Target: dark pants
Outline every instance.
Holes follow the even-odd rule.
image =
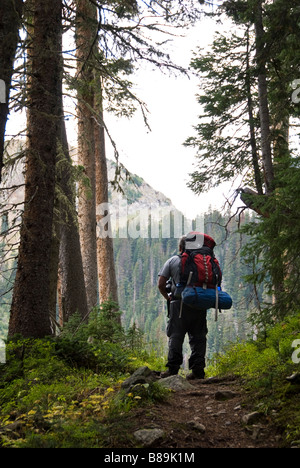
[[[186,333],[189,335],[189,342],[191,349],[191,355],[189,361],[189,368],[196,374],[202,374],[205,367],[205,361],[207,338],[207,312],[195,310],[183,305],[182,313],[180,319],[180,301],[173,301],[170,305],[170,315],[167,330],[167,335],[169,338],[169,349],[167,366],[171,373],[177,373],[183,361],[183,357],[182,348]]]

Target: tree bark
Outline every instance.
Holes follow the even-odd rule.
[[[81,247],[84,273],[88,306],[89,311],[98,304],[97,267],[96,222],[96,200],[95,196],[96,174],[94,131],[93,98],[94,94],[93,89],[93,52],[94,44],[97,33],[97,10],[94,4],[88,0],[77,0],[77,10],[76,41],[78,66],[78,87],[77,91],[78,103],[78,164],[83,166],[88,181],[88,185],[81,181],[79,189],[79,220]]]
[[[23,0],[1,0],[0,5],[0,73],[1,87],[3,87],[4,99],[0,99],[0,183],[3,164],[4,143],[6,126],[9,110],[9,102],[10,90],[13,72],[13,66],[19,38],[19,29],[23,11]]]
[[[108,180],[108,176],[105,141],[105,131],[103,123],[103,113],[102,90],[101,78],[96,71],[96,87],[94,108],[98,118],[94,119],[95,139],[96,171],[96,203],[98,208],[104,203],[109,211]],[[97,235],[97,253],[98,273],[99,295],[100,303],[111,300],[118,304],[118,291],[115,267],[113,241],[112,236],[102,237]],[[97,222],[98,224],[104,216],[97,211]]]
[[[62,14],[62,0],[54,0],[50,3],[39,0],[33,0],[34,17],[33,38],[31,55],[32,76],[30,82],[28,94],[29,105],[28,118],[28,147],[26,161],[25,190],[25,205],[20,236],[20,244],[17,270],[12,302],[9,329],[9,336],[19,333],[25,337],[41,338],[52,333],[49,315],[51,258],[53,211],[55,195],[55,171],[57,148],[57,138],[60,119],[58,101],[58,95],[62,78],[60,50],[60,38]]]
[[[256,138],[253,110],[253,103],[251,87],[250,70],[250,60],[249,56],[250,54],[249,31],[248,27],[247,34],[247,60],[246,83],[247,93],[248,109],[250,132],[250,142],[252,154],[252,164],[253,166],[256,189],[259,195],[263,194],[262,180],[260,171]]]
[[[66,130],[64,120],[62,120],[62,131],[61,140],[64,159],[60,176],[60,189],[65,203],[60,202],[60,235],[59,258],[59,293],[62,322],[68,321],[71,316],[77,312],[84,318],[88,316],[88,309],[84,278],[82,258],[80,246],[79,230],[76,215],[74,182],[72,178],[72,165],[71,158],[69,154]]]
[[[272,158],[271,143],[270,120],[268,96],[265,48],[265,34],[263,22],[262,0],[257,0],[255,19],[256,49],[258,77],[258,87],[261,134],[262,158],[263,163],[266,189],[266,195],[270,195],[274,189],[274,171]]]

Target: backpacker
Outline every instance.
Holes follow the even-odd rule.
[[[192,308],[205,310],[214,307],[216,311],[216,320],[217,318],[218,309],[229,309],[232,305],[232,301],[229,295],[221,290],[222,276],[222,272],[219,263],[214,254],[215,241],[210,236],[195,232],[191,232],[186,239],[186,247],[185,252],[181,254],[181,264],[180,283],[176,285],[175,297],[182,299],[182,302]]]

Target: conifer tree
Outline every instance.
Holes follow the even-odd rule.
[[[59,240],[59,264],[58,287],[59,307],[61,323],[63,325],[73,314],[78,313],[84,320],[88,315],[88,310],[80,242],[78,222],[76,209],[75,186],[72,163],[69,151],[67,136],[64,119],[62,116],[61,123],[61,144],[59,153],[60,157],[57,162],[57,183],[59,196],[62,200],[58,200],[59,208],[58,234]],[[54,274],[57,274],[57,270]]]
[[[217,66],[215,67],[210,55],[197,57],[194,63],[196,68],[207,73],[208,86],[200,100],[204,105],[205,117],[211,121],[198,124],[198,139],[188,139],[188,143],[200,147],[200,167],[192,176],[191,186],[197,191],[202,191],[207,183],[218,184],[238,174],[243,176],[243,185],[237,188],[245,205],[261,215],[261,223],[252,225],[253,243],[252,256],[255,249],[258,258],[257,265],[264,270],[263,274],[254,273],[252,277],[254,281],[267,281],[270,287],[268,291],[274,298],[275,307],[271,313],[282,318],[287,311],[286,301],[291,270],[285,266],[290,263],[285,256],[294,255],[295,245],[289,244],[278,250],[279,240],[286,239],[286,228],[294,218],[293,209],[283,208],[284,200],[293,188],[291,173],[298,174],[298,159],[290,143],[289,134],[291,119],[299,116],[298,108],[292,100],[291,83],[298,77],[298,70],[295,66],[295,57],[299,57],[300,52],[299,43],[295,42],[299,32],[299,11],[295,0],[267,2],[260,0],[227,0],[222,6],[225,12],[239,28],[249,31],[247,38],[247,55],[234,55],[235,38],[232,34],[230,42],[223,38],[222,48],[214,46]],[[225,46],[231,62],[220,68]],[[247,102],[248,118],[240,112]],[[236,75],[230,84],[229,78],[236,66]],[[237,117],[241,118],[239,127],[235,129],[233,123],[237,122]],[[207,144],[209,151],[201,153]],[[218,80],[212,81],[216,75]],[[249,134],[242,133],[246,130]]]
[[[239,174],[248,173],[247,182],[260,193],[262,193],[261,161],[259,161],[258,124],[255,114],[258,109],[257,102],[254,97],[253,54],[250,50],[249,37],[249,26],[238,28],[236,33],[217,34],[210,51],[205,53],[200,49],[191,63],[193,67],[201,77],[201,91],[198,99],[203,108],[200,123],[195,127],[197,135],[188,139],[184,144],[197,148],[198,167],[192,175],[190,186],[197,194],[230,179]]]
[[[87,0],[76,0],[76,38],[77,60],[77,99],[78,105],[77,109],[78,129],[78,164],[84,168],[85,182],[81,182],[79,190],[79,220],[81,247],[88,306],[89,311],[98,304],[97,281],[97,257],[96,234],[96,169],[95,150],[94,127],[94,92],[93,88],[94,74],[94,49],[97,38],[97,9],[94,3]]]
[[[96,115],[94,121],[95,154],[96,162],[96,207],[97,205],[96,218],[97,224],[101,222],[102,214],[99,214],[98,207],[105,206],[108,208],[109,196],[109,185],[107,164],[106,155],[106,147],[103,108],[102,85],[102,79],[95,70],[95,80],[97,84],[97,89],[94,96],[94,107]],[[108,233],[107,237],[99,235],[97,237],[97,258],[98,272],[99,298],[100,304],[109,300],[111,300],[118,305],[118,288],[115,268],[114,253],[114,249],[112,233]],[[109,214],[106,209],[105,215]]]
[[[60,54],[62,10],[62,0],[53,0],[51,4],[38,0],[33,0],[33,40],[31,54],[31,62],[32,74],[29,87],[28,136],[28,144],[26,160],[25,206],[20,237],[20,244],[17,270],[12,303],[9,330],[9,336],[19,333],[26,337],[43,337],[51,334],[51,330],[49,310],[52,230],[55,189],[55,171],[59,117],[58,94],[62,77]]]

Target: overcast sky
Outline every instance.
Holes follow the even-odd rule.
[[[172,200],[173,204],[187,216],[194,218],[199,214],[206,212],[210,204],[216,207],[221,208],[225,200],[223,194],[227,187],[222,187],[200,197],[195,195],[187,186],[189,175],[194,169],[196,149],[183,147],[184,140],[195,134],[193,126],[197,124],[201,106],[197,103],[196,95],[198,91],[199,78],[195,76],[170,76],[157,70],[153,71],[144,67],[133,80],[136,84],[136,93],[148,105],[151,132],[145,127],[141,112],[137,112],[136,116],[129,120],[125,118],[117,119],[107,115],[106,122],[115,141],[121,156],[121,162],[132,172],[142,177],[154,188],[162,192]],[[212,41],[216,26],[213,20],[206,18],[188,32],[186,38],[178,38],[170,48],[172,58],[177,64],[188,67],[192,58],[192,54],[198,46],[207,47]],[[107,142],[108,157],[113,159],[113,150]]]

